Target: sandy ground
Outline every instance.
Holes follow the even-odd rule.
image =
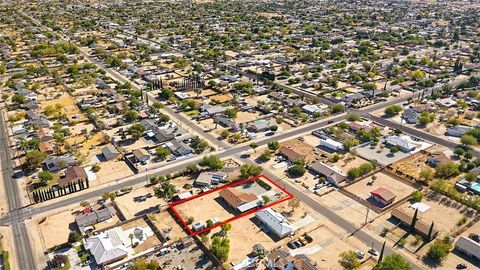
[[[101,168],[96,174],[97,180],[90,182],[91,186],[95,186],[100,185],[107,183],[126,177],[134,175],[132,171],[124,161],[119,161],[112,160],[108,161],[99,163]]]
[[[131,192],[116,198],[115,201],[126,218],[129,219],[142,214],[157,210],[159,205],[166,205],[165,201],[154,196],[152,188],[147,188],[143,187],[136,189],[132,190]],[[151,193],[150,197],[146,196]]]
[[[372,178],[368,177],[347,187],[346,190],[366,200],[370,197],[370,192],[376,189],[381,187],[386,188],[393,192],[396,196],[396,201],[400,200],[410,195],[410,194],[416,189],[406,184],[405,184],[382,172],[380,172],[374,175],[378,178],[370,186],[368,183],[372,182]]]
[[[450,234],[454,233],[459,230],[463,226],[458,226],[459,220],[464,216],[468,217],[468,222],[474,216],[474,211],[446,197],[438,195],[431,194],[426,196],[422,202],[430,206],[430,209],[423,213],[419,213],[419,218],[429,224],[433,221],[435,222],[435,227],[440,230],[442,235]],[[409,202],[401,205],[399,208],[407,212],[411,212],[413,214],[414,210],[409,207]]]
[[[70,231],[76,230],[75,218],[69,210],[64,212],[47,217],[45,221],[37,226],[37,223],[41,221],[41,219],[36,219],[34,224],[39,230],[39,235],[43,250],[45,250],[54,246],[62,244],[67,242]]]
[[[172,229],[171,230],[168,234],[168,235],[171,239],[167,242],[167,244],[175,242],[186,236],[186,234],[183,229],[173,218],[167,211],[162,211],[162,212],[149,215],[156,227],[161,231],[168,230]]]
[[[351,223],[358,227],[364,224],[365,218],[368,211],[368,219],[369,221],[378,216],[374,211],[369,211],[368,208],[347,196],[337,191],[334,191],[317,199],[320,203],[327,207],[331,210],[335,212],[336,214],[341,216]]]

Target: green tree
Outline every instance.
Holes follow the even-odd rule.
[[[7,71],[6,67],[4,66],[6,65],[0,64],[0,74],[5,74]]]
[[[23,104],[25,102],[26,98],[25,96],[18,94],[14,94],[12,97],[12,102],[18,104]]]
[[[224,113],[226,117],[230,118],[234,118],[232,119],[236,118],[237,114],[237,111],[233,109],[226,109]]]
[[[272,155],[271,151],[270,150],[266,150],[261,154],[260,158],[265,161],[267,161],[271,159]]]
[[[459,165],[454,162],[451,161],[447,161],[437,166],[437,167],[435,170],[435,176],[439,178],[445,179],[459,174],[460,173],[459,169]]]
[[[352,148],[359,145],[359,143],[360,143],[358,139],[352,138],[354,139],[349,139],[344,141],[343,144],[344,147],[346,151],[348,151]]]
[[[372,269],[374,270],[411,270],[412,268],[405,260],[401,255],[394,253],[393,255],[387,256],[379,263]]]
[[[138,113],[136,111],[130,110],[131,111],[127,111],[124,116],[125,116],[125,120],[128,122],[132,122],[136,120],[138,117]]]
[[[69,234],[68,239],[68,243],[73,244],[71,243],[80,242],[82,239],[82,235],[76,232],[72,231]]]
[[[222,262],[226,262],[228,259],[230,248],[230,241],[228,238],[224,237],[214,236],[212,239],[211,250],[212,254],[216,257]]]
[[[131,125],[128,129],[129,134],[136,139],[140,138],[143,134],[145,131],[145,127],[142,125],[138,123]]]
[[[220,160],[221,159],[216,156],[211,156],[204,156],[200,162],[199,161],[199,165],[203,167],[207,167],[211,170],[219,170],[223,168],[225,164],[224,162]]]
[[[330,109],[332,113],[339,113],[345,111],[345,106],[341,104],[334,104],[330,106]]]
[[[347,270],[352,270],[359,269],[361,265],[361,263],[359,260],[355,251],[349,250],[351,251],[345,251],[340,254],[340,258],[339,262],[342,267]]]
[[[47,156],[46,154],[41,152],[37,150],[31,150],[27,152],[25,158],[25,162],[24,164],[27,171],[33,171],[38,168],[40,167],[44,160]]]
[[[465,145],[471,146],[473,145],[477,145],[478,143],[477,139],[473,136],[468,134],[466,134],[461,137],[461,143]]]
[[[41,183],[45,185],[54,178],[51,172],[47,171],[42,171],[38,173],[38,177]]]
[[[269,142],[268,143],[268,148],[273,151],[275,151],[279,149],[280,147],[280,145],[278,141],[271,141]]]
[[[240,167],[240,169],[241,177],[245,179],[250,177],[260,175],[261,171],[262,173],[262,168],[259,166],[252,164],[245,164]]]
[[[361,117],[357,114],[348,114],[346,117],[347,120],[352,122],[356,122],[361,120]]]
[[[155,148],[155,153],[157,158],[162,161],[166,159],[167,157],[171,155],[171,153],[169,149],[159,146]]]
[[[248,145],[253,149],[254,149],[255,153],[256,151],[256,147],[257,149],[258,145],[256,142],[253,142]]]
[[[423,200],[424,196],[422,192],[417,190],[416,190],[414,191],[413,191],[411,195],[412,197],[412,201],[415,202],[421,202]]]
[[[403,109],[401,106],[397,105],[391,105],[386,108],[385,111],[384,111],[387,116],[394,116],[399,114]]]
[[[445,239],[436,239],[432,245],[430,245],[429,249],[426,255],[427,258],[438,264],[442,263],[446,258],[448,256],[449,252],[452,247],[452,245],[449,240]]]
[[[435,118],[435,115],[427,112],[422,112],[418,119],[420,124],[424,126],[425,126],[429,123],[433,122]]]

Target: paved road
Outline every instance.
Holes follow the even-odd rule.
[[[374,237],[361,229],[356,227],[342,217],[320,203],[308,195],[308,191],[306,192],[298,189],[290,182],[284,179],[280,179],[275,182],[306,204],[315,211],[323,216],[343,229],[352,236],[356,237],[368,246],[374,245],[375,249],[380,251],[383,241],[381,237]],[[272,179],[278,179],[278,177],[269,171],[264,169],[262,174]],[[387,256],[396,253],[394,250],[386,245],[385,248],[385,256]],[[422,269],[414,262],[408,259],[410,258],[405,258],[409,263],[416,270]],[[246,163],[255,164],[255,162],[249,159],[243,159]]]
[[[11,225],[16,256],[18,269],[36,269],[31,244],[29,240],[28,232],[26,227],[24,214],[22,208],[22,199],[17,182],[12,179],[13,171],[12,162],[12,158],[9,145],[9,139],[6,125],[4,119],[3,112],[0,111],[0,154],[2,174],[5,192],[7,200],[9,212],[8,215],[15,220]]]

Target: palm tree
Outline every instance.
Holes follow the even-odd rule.
[[[131,241],[131,245],[133,246],[133,241],[134,235],[131,233],[130,232],[129,236],[128,236]]]

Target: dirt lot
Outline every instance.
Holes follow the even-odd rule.
[[[260,113],[256,112],[243,112],[241,111],[237,113],[236,122],[239,123],[251,122],[261,117]]]
[[[416,179],[420,179],[420,173],[422,170],[430,168],[426,163],[427,159],[428,159],[428,155],[420,152],[398,162],[394,163],[390,165],[395,171],[397,170],[401,172],[406,175],[412,176]]]
[[[473,210],[452,200],[447,197],[431,193],[424,197],[426,198],[422,202],[430,206],[430,209],[423,213],[418,213],[420,219],[424,220],[428,224],[434,221],[435,223],[435,227],[440,230],[440,237],[457,232],[462,227],[457,224],[464,216],[468,217],[467,223],[471,220],[474,214]],[[406,203],[401,205],[399,208],[407,212],[409,211],[413,213],[413,209],[409,207],[410,203]]]
[[[168,234],[168,235],[171,239],[166,243],[169,244],[175,242],[188,235],[186,233],[183,229],[175,220],[167,210],[158,213],[152,214],[149,215],[149,216],[155,225],[160,231],[164,231],[166,229],[171,229],[171,230]]]
[[[112,160],[108,161],[99,163],[101,168],[96,174],[97,180],[90,182],[93,186],[107,183],[126,177],[130,176],[134,174],[124,161],[117,161]]]
[[[217,218],[222,221],[235,217],[240,213],[227,204],[219,195],[220,190],[208,194],[177,205],[175,207],[181,217],[186,220],[190,217],[194,217],[194,222],[201,222],[203,223],[210,219]],[[249,192],[258,196],[266,192],[268,192],[255,182],[250,182],[233,187],[234,188],[239,191],[245,192]],[[273,186],[271,184],[272,188],[269,192],[274,192],[280,195],[275,198],[271,198],[270,204],[281,199],[286,197],[287,195]],[[210,211],[205,211],[206,208]],[[232,222],[236,223],[236,220]]]
[[[371,177],[368,177],[351,185],[345,188],[346,190],[356,195],[365,200],[367,200],[370,196],[370,192],[380,187],[387,188],[391,191],[396,195],[395,201],[399,201],[408,196],[416,189],[400,181],[385,173],[381,172],[375,174],[376,178],[377,179],[373,181]]]
[[[158,205],[166,205],[165,201],[154,196],[152,188],[141,187],[141,188],[132,190],[131,192],[121,196],[117,197],[115,201],[120,209],[127,219],[128,219],[158,210]],[[147,195],[150,194],[150,196]]]
[[[52,247],[68,242],[68,236],[70,231],[79,230],[75,222],[75,218],[70,211],[66,211],[61,213],[50,216],[48,216],[44,222],[38,224],[42,245],[45,250]],[[37,218],[36,223],[38,223],[42,220],[38,219]]]
[[[361,204],[347,196],[337,191],[334,191],[317,199],[321,204],[327,207],[338,215],[342,216],[351,223],[359,227],[364,224],[365,219],[367,212],[367,207]],[[379,215],[374,212],[369,210],[368,216],[368,220],[371,220]]]
[[[348,153],[342,156],[340,157],[342,157],[338,162],[334,163],[328,163],[339,170],[338,171],[342,173],[343,175],[347,175],[348,170],[352,168],[357,167],[365,163],[366,163],[370,162],[358,156],[353,156],[352,154]]]

